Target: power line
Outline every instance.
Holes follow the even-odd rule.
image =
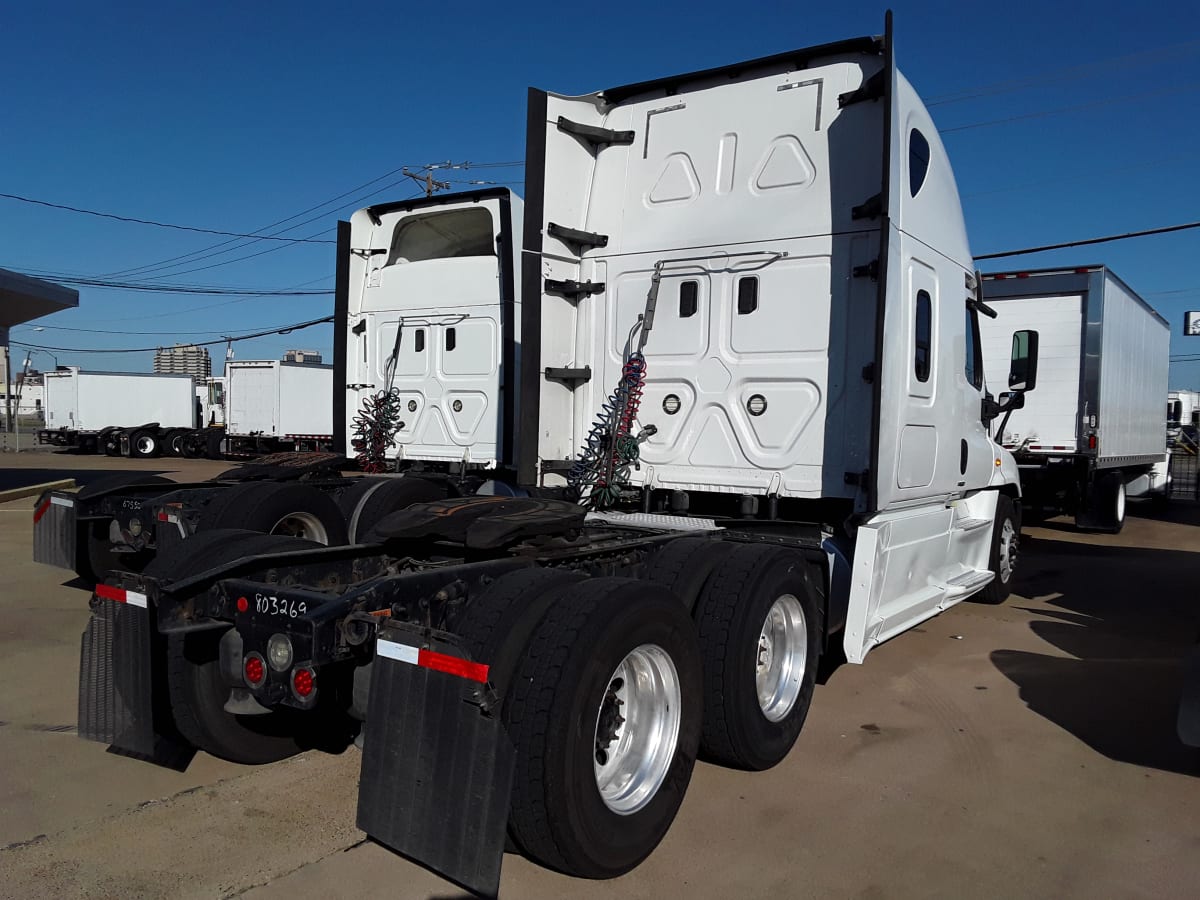
[[[156,269],[145,269],[140,275],[154,274],[160,277],[172,278],[220,267],[251,259],[286,248],[289,245],[280,245],[253,253],[202,266],[171,272],[164,271],[164,269],[178,268],[175,266],[161,266]],[[398,185],[407,183],[407,179],[402,179],[374,190],[347,203],[324,212],[291,226],[287,230],[300,227],[338,213],[347,208],[357,208],[360,203],[374,195]],[[254,242],[250,241],[236,247],[199,256],[188,262],[192,263],[248,247]],[[409,199],[417,196],[419,191],[404,198]],[[323,229],[315,234],[323,234],[328,229]]]
[[[119,334],[133,336],[164,336],[206,334],[227,335],[227,329],[217,329],[190,331],[186,330],[156,331],[137,331],[106,329],[95,329],[65,326],[41,325],[25,325],[24,327],[31,328],[35,331],[50,330],[57,330],[73,332],[96,334]],[[285,326],[269,326],[272,327],[287,327]],[[268,326],[255,326],[264,328]]]
[[[0,197],[40,206],[126,222],[192,232],[239,238],[253,237],[260,240],[272,240],[293,243],[318,243],[331,244],[336,242],[328,239],[319,240],[290,238],[277,236],[261,236],[175,224],[124,216],[49,202],[8,193],[0,193]]]
[[[63,273],[44,273],[45,272],[19,272],[30,277],[48,278],[54,281],[72,285],[153,293],[173,293],[203,295],[274,296],[321,296],[333,294],[332,290],[265,289],[194,285],[178,285],[115,281]]]
[[[1185,85],[1137,93],[1085,103],[1077,104],[1056,109],[1023,114],[941,129],[937,130],[943,135],[979,128],[1025,120],[1046,117],[1086,109],[1110,105],[1148,96],[1156,96],[1190,91],[1200,87],[1200,83],[1192,83]]]
[[[257,229],[253,233],[257,241],[259,233],[274,228],[340,200],[404,170],[406,166],[401,166],[307,209]],[[227,240],[191,252],[159,261],[112,273],[108,277],[127,276],[140,273],[144,270],[156,269],[164,266],[168,263],[180,261],[235,242],[235,240]],[[304,223],[298,223],[297,225],[285,229],[275,234],[281,234]],[[226,252],[232,252],[239,247],[230,247]],[[247,242],[240,246],[248,246]]]
[[[211,346],[279,334],[286,334],[321,324],[333,322],[333,315],[321,318],[285,326],[279,328],[200,342],[193,342],[189,345],[198,347]],[[52,347],[13,341],[12,344],[26,349],[59,352],[116,354],[114,353],[134,353],[151,352],[161,349],[157,346],[146,348],[128,348],[106,349]]]
[[[1200,227],[1200,221],[1121,234],[1021,249],[974,256],[976,260],[983,260],[1017,256],[1073,247],[1098,244],[1160,234],[1176,232]]]
[[[156,274],[166,277],[217,267],[257,257],[263,253],[257,253],[178,273],[168,273],[163,270],[179,267],[171,264],[178,261],[180,265],[197,262],[250,246],[258,238],[253,238],[236,246],[218,249],[234,242],[226,241],[166,260],[121,271],[114,274],[127,276]],[[260,232],[280,225],[335,202],[409,168],[419,169],[466,168],[500,168],[523,167],[524,161],[477,163],[467,162],[461,163],[438,163],[425,166],[402,166],[313,207],[255,231]],[[346,203],[283,229],[275,234],[281,234],[349,208],[356,208],[364,201],[386,190],[407,183],[405,177],[374,189],[368,193]]]

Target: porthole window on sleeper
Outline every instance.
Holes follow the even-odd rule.
[[[927,175],[930,161],[930,147],[928,141],[920,131],[914,128],[910,131],[909,146],[909,161],[910,193],[914,198],[921,188]]]

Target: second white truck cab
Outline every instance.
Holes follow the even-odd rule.
[[[339,256],[347,261],[344,296],[339,295],[338,327],[342,330],[345,381],[337,386],[335,420],[346,435],[347,446],[374,441],[391,467],[417,462],[437,467],[488,469],[512,463],[517,395],[515,384],[519,363],[520,275],[515,266],[515,247],[522,229],[522,201],[508,189],[487,189],[372,206],[354,214]]]

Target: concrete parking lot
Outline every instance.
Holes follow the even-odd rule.
[[[679,817],[660,848],[636,871],[610,882],[567,879],[514,855],[505,857],[501,896],[626,898],[935,897],[1195,897],[1200,883],[1200,759],[1173,734],[1181,659],[1200,633],[1200,507],[1177,505],[1162,519],[1143,518],[1137,506],[1120,536],[1079,535],[1062,519],[1026,529],[1016,595],[1000,608],[965,603],[874,650],[862,666],[842,666],[818,689],[806,728],[791,755],[773,771],[749,774],[700,763]],[[68,573],[31,562],[31,497],[0,505],[0,828],[0,897],[245,897],[298,899],[349,895],[396,898],[459,897],[460,890],[370,842],[353,826],[359,752],[311,753],[261,769],[236,766],[199,754],[184,774],[113,755],[74,736],[79,639],[88,615],[87,597]],[[83,471],[149,468],[127,461],[44,453],[0,458],[0,469]],[[183,481],[206,478],[227,467],[224,463],[158,459],[151,468]]]

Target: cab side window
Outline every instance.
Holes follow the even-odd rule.
[[[981,342],[977,313],[969,307],[966,311],[966,350],[965,377],[976,389],[983,390],[983,376]]]

